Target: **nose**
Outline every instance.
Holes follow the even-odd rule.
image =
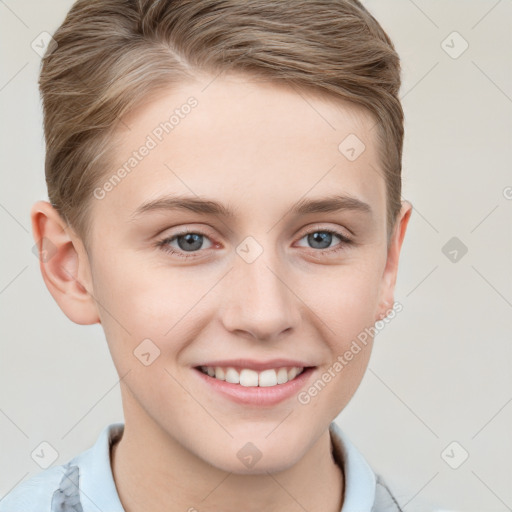
[[[239,256],[235,258],[234,267],[225,280],[222,295],[221,319],[226,329],[239,335],[243,333],[256,339],[265,341],[276,340],[286,332],[292,332],[296,330],[301,319],[300,308],[302,303],[293,291],[293,287],[284,262],[279,262],[275,259],[270,260],[261,255],[254,261],[249,263]]]

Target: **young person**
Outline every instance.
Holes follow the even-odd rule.
[[[375,329],[371,326],[395,312],[394,293],[400,251],[412,206],[401,199],[402,111],[399,99],[400,64],[392,42],[369,12],[356,0],[159,0],[80,0],[73,5],[43,60],[40,84],[43,101],[49,202],[39,201],[32,208],[32,228],[42,254],[40,267],[46,285],[64,313],[76,324],[101,323],[120,381],[125,422],[106,426],[94,446],[64,464],[48,468],[17,487],[0,502],[1,512],[86,511],[280,511],[379,512],[400,510],[395,496],[334,421],[356,392],[369,362]]]

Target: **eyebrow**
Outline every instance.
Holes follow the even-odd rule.
[[[174,210],[186,210],[194,212],[228,218],[233,218],[237,215],[232,209],[214,200],[188,196],[165,196],[142,204],[134,213],[132,217],[137,217],[148,212]],[[361,200],[351,196],[345,195],[332,195],[322,198],[306,199],[302,199],[296,203],[290,208],[289,213],[296,215],[304,215],[316,213],[330,213],[342,211],[356,211],[370,215],[374,214],[369,204]]]

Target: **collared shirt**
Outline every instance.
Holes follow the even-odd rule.
[[[124,423],[113,423],[104,428],[93,446],[76,456],[65,464],[48,468],[16,486],[7,496],[0,500],[0,512],[124,512],[114,481],[110,460],[110,449],[122,436],[124,429]],[[399,506],[380,476],[376,475],[364,458],[337,424],[333,422],[329,427],[332,443],[334,460],[342,468],[344,476],[344,491],[343,504],[340,512],[401,512]]]

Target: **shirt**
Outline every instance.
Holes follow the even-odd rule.
[[[19,484],[0,501],[0,512],[124,512],[114,481],[110,460],[110,452],[112,445],[120,439],[124,430],[124,423],[113,423],[104,428],[93,446],[73,458],[65,464],[48,468]],[[333,450],[333,457],[344,473],[344,493],[343,504],[340,512],[402,512],[395,499],[381,477],[372,470],[363,456],[356,448],[336,423],[332,422],[329,427]]]

